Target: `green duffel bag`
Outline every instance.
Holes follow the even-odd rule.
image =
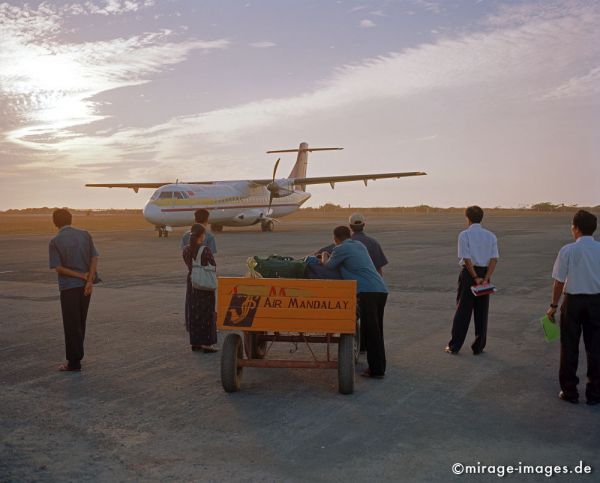
[[[253,257],[256,263],[255,271],[259,273],[265,278],[305,278],[305,271],[306,265],[303,260],[295,260],[291,257],[276,255],[272,255],[266,258],[262,258],[257,256]]]

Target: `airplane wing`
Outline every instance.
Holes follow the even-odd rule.
[[[296,178],[292,181],[296,185],[331,184],[332,188],[335,183],[341,182],[362,181],[366,184],[369,180],[386,179],[397,178],[426,175],[426,172],[398,172],[396,173],[383,173],[375,174],[351,175],[316,177]]]
[[[131,189],[150,188],[158,188],[165,185],[173,183],[171,182],[165,182],[161,183],[117,183],[95,184],[86,184],[85,187],[92,187],[115,188],[127,188]]]
[[[166,182],[142,183],[100,183],[102,184],[94,183],[87,184],[84,186],[89,187],[112,188],[124,188],[133,189],[137,193],[139,189],[154,189],[159,188],[166,185],[175,184],[171,181]],[[179,184],[214,184],[214,182],[179,182]]]
[[[336,183],[341,182],[362,181],[366,184],[369,180],[386,179],[427,175],[423,172],[398,172],[396,173],[383,173],[375,174],[353,175],[295,178],[289,180],[295,185],[329,184],[333,187]],[[150,188],[159,188],[165,185],[174,184],[171,180],[170,182],[140,183],[112,183],[90,184],[84,185],[88,187],[119,188],[125,188],[132,189],[137,192],[139,189]],[[257,179],[247,181],[252,185],[257,186],[270,184],[273,180],[271,179]],[[218,183],[213,181],[203,182],[180,182],[182,184],[211,184]]]

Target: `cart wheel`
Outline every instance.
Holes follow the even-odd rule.
[[[354,337],[354,345],[353,349],[354,353],[354,357],[355,363],[359,363],[360,354],[360,350],[361,338],[360,334],[361,330],[361,322],[359,317],[357,315],[356,325],[356,329]]]
[[[264,359],[266,355],[267,347],[267,342],[258,340],[259,336],[267,333],[262,331],[260,332],[244,332],[244,347],[246,355],[249,359]]]
[[[340,336],[338,350],[338,376],[339,392],[342,394],[352,394],[354,389],[355,369],[354,336],[350,334],[341,334]]]
[[[253,358],[252,355],[252,344],[253,340],[252,335],[254,333],[244,331],[242,336],[243,338],[244,353],[245,353],[247,358],[249,359]]]
[[[244,341],[244,351],[248,359],[264,359],[266,354],[267,346],[267,341],[258,341],[258,336],[267,332],[252,332],[248,331],[243,333]]]
[[[238,360],[243,358],[242,338],[237,334],[232,333],[227,336],[224,341],[221,353],[221,381],[223,387],[226,392],[235,392],[240,390],[242,373],[243,368],[238,366]]]

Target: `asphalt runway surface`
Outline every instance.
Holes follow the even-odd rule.
[[[184,327],[185,270],[179,248],[181,229],[164,240],[148,230],[94,232],[103,283],[95,289],[90,309],[82,373],[59,373],[56,369],[65,356],[56,275],[46,267],[49,235],[0,235],[0,481],[357,481],[499,481],[494,474],[452,475],[454,463],[480,467],[494,465],[568,466],[571,471],[582,461],[593,468],[589,475],[567,474],[551,478],[560,481],[597,481],[600,470],[600,406],[571,405],[557,399],[559,345],[544,341],[538,321],[549,303],[552,265],[559,247],[570,241],[570,215],[526,216],[488,216],[483,224],[498,234],[501,257],[494,280],[499,289],[491,302],[487,352],[475,358],[470,351],[473,327],[459,356],[445,355],[454,308],[457,277],[456,237],[465,224],[461,215],[389,215],[368,219],[368,232],[380,241],[391,262],[384,273],[391,292],[386,309],[385,330],[388,370],[384,380],[357,379],[353,396],[338,395],[336,370],[244,369],[241,392],[227,395],[220,385],[219,354],[191,353]],[[228,230],[217,236],[220,275],[244,276],[246,257],[273,253],[301,256],[330,242],[332,228],[345,219],[284,221],[274,233]],[[304,348],[282,343],[279,353],[291,358],[305,356]],[[503,477],[515,481],[547,481],[545,474],[514,474]],[[586,366],[582,347],[580,371],[582,400]],[[366,368],[364,355],[356,371]]]

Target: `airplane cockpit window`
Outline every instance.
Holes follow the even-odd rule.
[[[160,193],[159,198],[162,199],[170,199],[172,198],[173,192],[168,191],[164,191]]]
[[[188,197],[186,193],[184,192],[174,192],[174,197],[177,199],[187,199]]]
[[[158,198],[160,194],[160,191],[158,190],[156,191],[155,191],[151,197],[152,200],[154,200]]]

